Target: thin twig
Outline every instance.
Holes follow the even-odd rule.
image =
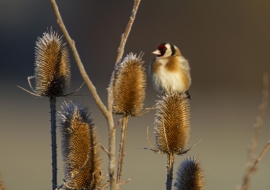
[[[183,150],[179,151],[181,152],[176,152],[177,155],[182,155],[186,154],[195,146],[202,142],[202,139],[196,143],[192,145],[191,146],[190,148]]]
[[[128,183],[132,180],[130,179],[128,179],[124,181],[119,184],[120,186]]]
[[[87,84],[97,104],[106,118],[108,123],[109,131],[109,164],[110,182],[110,186],[112,190],[116,190],[115,167],[115,131],[112,113],[113,98],[114,91],[113,86],[113,82],[112,80],[108,92],[108,111],[100,99],[98,95],[94,86],[86,73],[83,65],[81,61],[74,42],[69,35],[66,29],[57,6],[55,0],[50,0],[57,18],[57,21],[67,41],[70,46],[75,58],[77,64],[83,78]],[[118,54],[116,63],[117,65],[122,58],[123,54],[125,45],[136,15],[140,1],[141,0],[135,0],[131,16],[127,26],[125,32],[122,36],[120,46],[118,49]]]
[[[159,149],[158,151],[152,144],[149,138],[149,132],[148,134],[149,128],[148,126],[147,128],[147,140],[149,144],[150,148],[151,149],[147,148],[142,148],[144,149],[151,150],[155,152],[155,153],[159,153]]]
[[[110,155],[109,151],[100,143],[100,146],[102,150],[106,153],[107,153],[108,157]]]
[[[37,97],[43,97],[41,95],[37,94],[26,89],[22,87],[17,85],[18,88],[20,88],[28,93]]]
[[[241,187],[241,189],[247,189],[248,184],[251,176],[256,170],[258,164],[261,160],[270,147],[270,142],[269,140],[260,154],[255,161],[253,165],[250,169],[248,173],[246,175],[244,179],[244,181]]]
[[[121,118],[120,118],[114,127],[116,130],[118,128],[123,119]]]
[[[83,86],[85,83],[85,81],[84,81],[81,86],[77,89],[75,89],[77,90],[73,92],[65,95],[62,96],[64,97],[71,96],[72,95],[79,91]]]
[[[265,111],[267,107],[268,96],[268,77],[265,73],[264,75],[263,78],[263,86],[262,97],[262,101],[259,107],[259,112],[256,118],[256,122],[253,127],[253,133],[251,141],[251,144],[248,150],[248,159],[252,164],[254,160],[254,154],[256,150],[257,146],[257,142],[258,142],[262,127],[263,122],[263,118],[265,114]]]
[[[118,159],[119,158],[117,174],[117,184],[120,184],[121,182],[122,172],[124,156],[125,154],[124,155],[125,150],[126,138],[127,127],[128,119],[129,116],[125,114],[124,113],[123,118],[121,134],[121,139],[119,153]]]
[[[122,58],[124,52],[124,48],[128,37],[130,33],[133,23],[135,19],[136,14],[141,0],[134,0],[134,3],[132,13],[131,15],[128,23],[124,34],[122,34],[121,38],[121,42],[119,47],[118,50],[118,55],[116,61],[116,66],[119,63]]]
[[[34,76],[29,76],[27,77],[29,85],[33,92],[35,92],[34,88],[33,88],[30,80],[36,77]]]
[[[260,105],[258,114],[256,118],[256,122],[253,127],[253,132],[252,136],[251,143],[248,149],[248,156],[246,169],[244,177],[244,182],[242,183],[246,185],[244,187],[243,185],[238,189],[243,190],[247,190],[250,178],[249,180],[249,172],[250,174],[252,167],[253,162],[254,164],[255,155],[254,157],[258,142],[261,131],[262,130],[263,120],[268,103],[269,92],[268,91],[268,76],[269,75],[265,74],[263,76],[263,83],[262,100]]]
[[[56,0],[51,0],[51,3],[55,13],[57,20],[57,22],[63,33],[71,49],[78,67],[83,78],[92,94],[94,99],[95,99],[96,104],[97,104],[105,117],[107,118],[108,112],[106,108],[102,102],[97,92],[95,87],[90,79],[87,74],[81,61],[80,57],[76,48],[75,43],[71,38],[65,26],[61,16],[56,2],[54,1]]]
[[[109,150],[110,154],[109,163],[110,183],[110,186],[112,190],[116,189],[115,168],[116,168],[115,163],[115,147],[116,129],[114,128],[113,115],[112,117],[113,111],[114,91],[115,71],[113,71],[109,88],[108,89],[108,111],[109,139]],[[129,21],[126,28],[125,32],[122,36],[119,48],[118,49],[118,53],[116,61],[115,66],[117,66],[122,58],[125,46],[127,40],[137,12],[140,2],[140,0],[134,0],[134,3],[132,13]],[[117,188],[120,189],[119,185]]]
[[[155,105],[151,108],[146,108],[137,116],[142,116],[152,110],[157,109],[157,105]]]

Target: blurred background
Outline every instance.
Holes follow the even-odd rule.
[[[190,62],[192,78],[191,95],[191,134],[189,146],[203,140],[186,155],[175,157],[175,172],[181,161],[189,157],[199,157],[203,168],[206,181],[206,189],[234,189],[241,184],[246,163],[247,151],[262,95],[263,83],[262,84],[263,73],[270,71],[270,1],[266,0],[252,1],[236,0],[194,0],[190,1],[182,0],[142,0],[136,19],[126,45],[125,52],[143,53],[146,68],[154,57],[152,53],[162,41],[169,41],[178,46],[182,53]],[[19,89],[16,85],[29,89],[26,77],[34,75],[35,41],[51,27],[62,34],[57,24],[53,10],[49,1],[23,0],[0,0],[0,7],[0,128],[0,169],[7,190],[46,190],[51,188],[51,160],[49,102],[47,98],[37,98]],[[71,36],[75,41],[86,70],[104,103],[108,103],[106,91],[115,62],[121,35],[124,31],[133,6],[133,0],[105,1],[59,1],[58,5],[64,21]],[[166,173],[166,155],[158,155],[138,148],[149,147],[146,137],[146,131],[149,126],[149,138],[154,143],[153,134],[154,110],[140,118],[131,118],[128,128],[127,151],[124,168],[123,179],[131,178],[131,182],[123,186],[122,189],[165,189]],[[104,146],[108,146],[107,138],[108,134],[106,120],[97,107],[88,89],[85,85],[77,94],[82,95],[58,99],[58,111],[62,102],[71,99],[83,101],[85,105],[90,107],[94,121],[97,126],[100,140]],[[251,189],[270,189],[270,152],[268,152],[260,163],[257,171],[251,181]],[[269,109],[267,109],[258,149],[257,156],[270,138],[270,126]],[[70,92],[75,91],[83,81],[80,75],[72,55],[71,56],[72,77]],[[153,107],[157,98],[157,94],[148,80],[145,107]],[[58,130],[58,152],[59,160],[58,184],[62,183],[63,176],[60,134]],[[104,164],[104,173],[107,173],[107,155],[101,151]]]

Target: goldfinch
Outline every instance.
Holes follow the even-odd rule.
[[[191,84],[190,67],[188,62],[182,55],[180,51],[176,46],[171,43],[161,43],[156,51],[153,52],[156,56],[151,63],[149,67],[149,75],[152,81],[153,86],[155,90],[162,94],[169,94],[175,92],[186,93],[190,99],[188,92],[188,88],[189,90]]]

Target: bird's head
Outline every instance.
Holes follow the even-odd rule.
[[[180,55],[180,51],[179,50],[176,46],[171,43],[162,43],[157,47],[159,48],[152,53],[158,56],[156,57],[162,58],[166,58],[171,56],[178,55],[176,54]]]

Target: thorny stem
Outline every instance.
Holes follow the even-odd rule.
[[[121,182],[122,172],[123,162],[125,154],[126,135],[127,130],[128,116],[129,115],[124,114],[123,117],[122,123],[121,138],[119,154],[118,158],[119,158],[118,166],[117,177],[117,184],[120,184]]]
[[[50,99],[50,107],[51,125],[51,138],[52,156],[52,190],[56,189],[57,187],[57,153],[56,130],[56,97],[51,96]]]
[[[166,186],[166,190],[170,190],[172,189],[173,173],[174,158],[174,154],[175,153],[171,152],[167,154],[167,177]]]

